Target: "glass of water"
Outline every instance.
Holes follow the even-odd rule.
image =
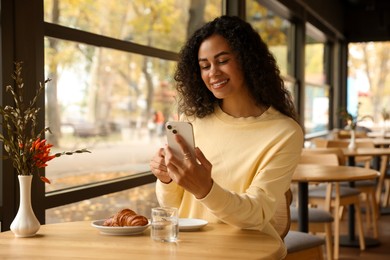
[[[156,241],[167,242],[176,242],[178,238],[179,229],[178,224],[178,212],[177,208],[169,207],[158,207],[156,208],[152,208],[151,217],[151,238]]]

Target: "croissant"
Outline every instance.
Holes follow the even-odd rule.
[[[104,221],[103,226],[143,226],[149,223],[145,216],[139,215],[132,210],[128,209],[122,209],[122,210],[118,212],[114,215]]]

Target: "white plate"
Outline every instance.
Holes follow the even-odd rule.
[[[102,220],[97,220],[92,222],[91,225],[96,228],[100,231],[100,233],[107,235],[135,235],[140,234],[146,230],[149,226],[150,224],[150,220],[147,225],[141,226],[127,226],[119,227],[103,226],[103,224],[105,220],[104,219]]]
[[[179,230],[182,231],[189,231],[196,230],[200,229],[208,224],[208,221],[201,219],[184,218],[180,218],[179,221]]]

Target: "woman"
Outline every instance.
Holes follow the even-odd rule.
[[[180,216],[205,219],[211,222],[224,222],[240,228],[261,230],[275,237],[280,237],[271,224],[276,207],[290,186],[291,177],[298,162],[303,144],[303,133],[297,121],[291,97],[285,87],[275,60],[258,34],[248,23],[236,17],[222,16],[208,23],[194,33],[182,49],[175,78],[179,95],[179,107],[182,113],[181,120],[193,123],[196,146],[195,151],[196,159],[190,156],[189,149],[178,134],[176,138],[186,156],[184,161],[174,157],[169,147],[161,148],[150,162],[151,171],[157,177],[156,192],[159,203],[164,206],[178,207]]]

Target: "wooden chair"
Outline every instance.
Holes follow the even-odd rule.
[[[290,213],[290,205],[292,201],[292,193],[290,189],[285,193],[285,200],[277,207],[272,223],[274,227],[282,239],[286,236],[289,231],[291,222]]]
[[[351,131],[349,130],[343,130],[341,129],[337,131],[333,131],[333,135],[334,139],[350,139],[351,137]],[[363,131],[355,131],[355,137],[358,138],[365,138],[367,137],[367,133]]]
[[[329,260],[333,259],[332,240],[332,226],[334,219],[331,213],[327,210],[319,208],[309,208],[308,211],[309,228],[309,232],[314,234],[319,233],[325,233],[326,246],[327,258]],[[298,226],[298,213],[296,207],[290,207],[291,217],[291,230],[297,230]],[[303,149],[302,154],[300,161],[301,164],[317,164],[317,158],[313,159],[310,155],[308,156],[305,154],[307,153],[306,149]],[[325,158],[326,160],[330,159],[331,161],[325,164],[331,164],[338,163],[338,158],[333,156],[329,158]],[[330,150],[326,149],[327,152],[333,150],[336,152],[341,152],[341,150],[336,148]],[[313,151],[310,148],[309,151]],[[321,150],[315,149],[319,151]]]
[[[331,208],[334,210],[334,247],[333,254],[335,259],[338,259],[339,255],[340,221],[340,210],[341,206],[346,206],[352,204],[354,205],[356,209],[360,209],[360,203],[359,199],[360,191],[356,189],[348,187],[340,187],[339,182],[329,183],[325,186],[320,186],[309,189],[309,203],[315,205],[324,205],[324,208],[330,212]],[[321,149],[317,150],[305,149],[302,153],[302,163],[316,163],[324,165],[339,165],[344,157],[340,149]],[[360,210],[356,210],[356,217],[359,235],[360,250],[365,250],[365,244]]]
[[[292,193],[289,189],[285,194],[285,200],[278,207],[275,213],[273,220],[273,225],[278,233],[284,241],[287,249],[287,255],[285,259],[290,260],[303,260],[316,259],[323,260],[323,254],[322,247],[324,244],[324,240],[318,237],[307,233],[289,230],[291,222],[290,219],[290,205],[292,201]]]
[[[368,227],[372,228],[374,238],[378,238],[378,225],[377,220],[379,216],[378,190],[378,184],[380,188],[382,184],[377,182],[376,180],[368,180],[366,181],[356,181],[355,186],[361,193],[361,199],[365,204],[365,214],[366,222]],[[317,142],[317,145],[325,145],[326,148],[345,148],[348,146],[348,142],[339,140],[326,140],[326,142]],[[354,159],[358,163],[362,163],[365,168],[371,168],[371,162],[373,158],[370,156],[359,156]],[[356,141],[357,148],[371,148],[375,147],[373,142],[369,141]],[[345,165],[345,158],[340,161],[341,165]],[[343,183],[342,186],[349,186],[349,183]]]
[[[365,214],[367,226],[373,229],[373,237],[378,239],[378,225],[377,220],[379,216],[379,204],[377,199],[377,195],[378,184],[377,180],[368,180],[364,181],[356,181],[355,186],[361,193],[363,197],[362,199],[365,203],[365,210],[366,210]],[[374,157],[368,156],[363,157],[356,157],[356,160],[364,163],[364,167],[370,170],[371,166],[371,162]],[[365,148],[363,147],[371,148],[375,147],[374,143],[369,141],[365,141],[363,142],[356,142],[357,148]],[[348,185],[347,183],[343,185]]]
[[[330,140],[320,141],[320,139],[315,139],[317,140],[314,140],[316,148],[348,148],[349,142],[344,140]],[[365,167],[370,167],[370,163],[373,157],[369,156],[356,156],[355,160],[357,164],[363,163]],[[356,141],[357,147],[373,147],[373,143],[372,142]]]
[[[377,188],[376,199],[378,203],[378,204],[382,204],[382,207],[386,207],[389,206],[390,200],[390,171],[389,156],[381,156],[380,173],[380,175]],[[382,196],[382,191],[385,187],[385,191],[383,195],[383,199],[381,198]]]

